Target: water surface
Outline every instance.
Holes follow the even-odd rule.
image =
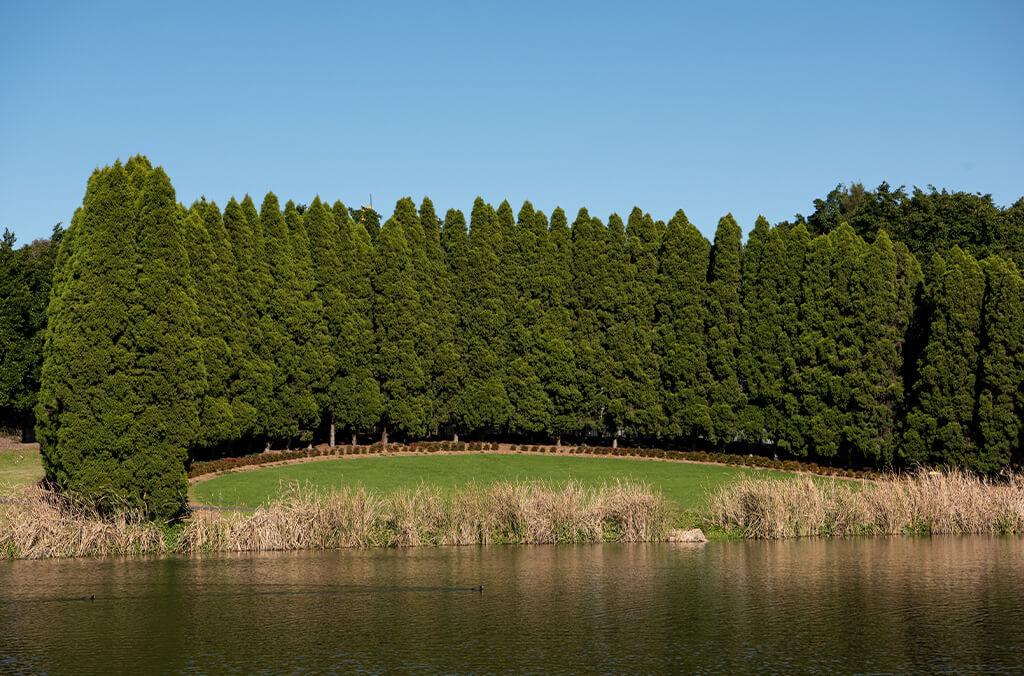
[[[705,545],[624,545],[432,548],[225,556],[197,559],[22,561],[0,563],[0,672],[240,673],[315,672],[633,672],[961,672],[1024,671],[1024,539],[974,538],[908,538],[774,542],[718,542]]]

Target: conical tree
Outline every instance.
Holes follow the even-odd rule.
[[[572,236],[565,213],[561,208],[556,208],[552,213],[548,238],[542,242],[540,255],[534,274],[541,282],[539,286],[542,312],[538,332],[542,356],[537,371],[551,402],[551,415],[550,432],[560,444],[562,437],[580,429],[582,417],[582,397],[577,379],[576,355],[572,332],[572,316],[571,304],[573,279],[572,266],[573,257]]]
[[[423,234],[424,263],[427,277],[424,287],[427,297],[423,307],[429,327],[429,335],[425,336],[421,344],[426,358],[424,367],[428,376],[427,399],[427,425],[430,433],[438,433],[452,421],[459,390],[454,372],[461,357],[456,340],[457,318],[452,273],[447,263],[442,241],[442,223],[438,217],[431,199],[424,197],[420,205],[419,218]]]
[[[928,302],[931,309],[927,340],[917,368],[917,378],[911,394],[911,407],[906,417],[906,429],[902,450],[903,459],[910,463],[938,463],[980,469],[972,424],[975,410],[982,306],[985,292],[984,272],[976,260],[957,246],[943,256],[934,254],[929,270]]]
[[[741,432],[741,415],[745,408],[745,395],[740,384],[739,370],[741,331],[743,321],[743,307],[740,299],[741,257],[741,230],[731,213],[719,220],[712,249],[708,283],[707,329],[708,361],[713,382],[709,395],[712,424],[711,437],[717,444],[725,444],[737,438]]]
[[[324,358],[329,371],[323,390],[323,407],[327,411],[329,422],[329,446],[334,447],[336,440],[337,412],[346,405],[338,399],[338,382],[343,376],[343,364],[335,359],[343,350],[348,337],[342,333],[351,310],[349,301],[344,291],[341,258],[342,239],[332,211],[316,196],[308,208],[303,219],[309,243],[316,294],[322,303],[324,326],[328,339],[327,354]]]
[[[986,280],[986,289],[982,311],[982,328],[980,348],[980,369],[976,420],[974,424],[977,430],[978,454],[972,465],[974,469],[991,472],[1004,468],[1022,451],[1020,446],[1024,416],[1024,313],[1024,281],[1012,261],[994,256],[981,262]]]
[[[129,435],[137,451],[123,461],[125,472],[130,481],[127,492],[154,517],[168,518],[184,509],[187,490],[184,468],[188,447],[196,442],[199,430],[199,406],[206,384],[201,345],[197,338],[199,318],[191,276],[186,272],[188,265],[174,190],[168,177],[160,167],[148,175],[138,198],[137,233],[138,246],[136,284],[138,303],[132,308],[130,333],[136,356],[133,370],[140,406],[134,416],[134,428]]]
[[[593,434],[604,434],[604,413],[608,407],[612,375],[609,370],[609,359],[605,349],[605,339],[608,323],[608,292],[607,275],[610,264],[606,229],[602,221],[591,217],[585,208],[580,208],[572,227],[572,283],[573,341],[577,372],[576,379],[582,396],[581,431]]]
[[[397,202],[394,214],[382,227],[377,243],[374,283],[374,317],[377,341],[377,374],[383,397],[383,419],[382,442],[387,443],[389,430],[397,430],[411,436],[420,436],[426,432],[426,375],[417,350],[417,338],[422,334],[419,325],[422,320],[420,302],[412,260],[412,252],[405,232],[421,228],[415,206],[410,198],[402,198]]]
[[[451,283],[451,307],[453,332],[451,346],[452,354],[456,359],[445,364],[442,378],[436,386],[448,395],[448,420],[454,431],[454,439],[458,439],[458,431],[465,429],[467,399],[464,395],[464,385],[467,376],[465,361],[468,330],[466,325],[468,304],[467,295],[469,287],[469,242],[466,222],[462,211],[451,209],[446,212],[441,234],[441,244]]]
[[[47,480],[108,510],[132,507],[158,518],[171,518],[184,508],[187,484],[184,469],[187,445],[193,443],[198,427],[198,400],[202,395],[204,375],[196,334],[198,318],[184,249],[173,188],[162,170],[152,170],[144,159],[131,161],[131,171],[119,164],[93,172],[82,207],[72,224],[73,250],[63,262],[52,297],[38,412],[38,428]]]
[[[684,212],[679,209],[670,221],[661,240],[658,311],[658,350],[661,366],[661,385],[667,421],[666,428],[669,435],[692,439],[709,435],[712,427],[708,398],[710,382],[704,334],[706,279],[710,250],[708,242],[688,220]]]
[[[471,217],[467,271],[464,277],[465,340],[466,378],[461,410],[463,422],[470,431],[501,431],[505,429],[511,416],[511,405],[506,388],[505,357],[507,350],[508,306],[504,295],[505,283],[501,278],[500,260],[498,254],[502,246],[497,216],[493,208],[478,197],[475,201]]]
[[[331,393],[336,423],[349,429],[352,434],[352,444],[356,444],[358,433],[369,431],[379,422],[383,409],[380,387],[373,370],[376,348],[372,315],[374,302],[372,280],[375,262],[373,248],[368,234],[362,224],[352,220],[346,207],[340,202],[336,202],[332,209],[339,238],[340,276],[339,284],[349,311],[342,317],[338,335],[344,338],[334,348],[339,371]]]
[[[232,198],[225,207],[223,221],[236,266],[237,290],[238,300],[230,308],[236,332],[235,355],[238,370],[228,385],[235,419],[241,435],[245,437],[254,437],[266,433],[266,413],[270,407],[273,367],[265,358],[263,334],[267,313],[267,292],[271,284],[265,260],[265,253],[258,213],[250,197],[246,196],[241,204]]]
[[[236,263],[218,207],[204,199],[190,206],[184,222],[184,238],[195,288],[199,317],[198,336],[207,373],[207,386],[200,407],[200,423],[197,444],[203,447],[235,441],[241,436],[243,428],[251,427],[252,421],[236,421],[232,398],[232,385],[238,378],[241,335],[234,310],[241,301]]]
[[[538,372],[541,361],[538,328],[542,312],[541,290],[531,268],[540,254],[541,247],[547,236],[547,222],[543,214],[535,211],[531,203],[525,201],[518,214],[504,268],[507,276],[514,284],[515,299],[511,307],[509,323],[509,341],[510,359],[507,386],[512,409],[509,427],[513,433],[534,436],[545,431],[550,423],[551,403]]]
[[[266,417],[268,444],[274,439],[288,445],[315,427],[319,418],[320,407],[313,390],[321,363],[314,353],[319,346],[312,342],[321,332],[317,330],[318,304],[311,299],[312,285],[299,268],[299,245],[293,243],[286,220],[274,193],[268,193],[261,206],[260,221],[263,231],[267,265],[272,283],[269,295],[268,316],[263,335],[270,362],[274,365],[272,392]]]

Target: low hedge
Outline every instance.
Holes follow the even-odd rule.
[[[683,451],[636,447],[570,446],[547,446],[520,444],[508,444],[509,450],[524,453],[571,454],[650,458],[703,462],[796,472],[800,471],[829,476],[851,478],[878,478],[880,473],[873,471],[821,466],[816,463],[793,460],[778,460],[762,456],[700,451]],[[369,455],[391,453],[479,452],[500,450],[500,443],[491,442],[418,441],[405,444],[375,444],[363,446],[336,446],[332,448],[325,445],[299,450],[273,451],[206,461],[195,461],[188,467],[188,476],[192,478],[239,468],[321,456]]]

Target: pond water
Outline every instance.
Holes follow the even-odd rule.
[[[237,672],[623,672],[976,672],[1024,669],[1024,538],[914,538],[771,542],[715,542],[704,545],[624,545],[430,548],[225,556],[190,559],[33,561],[0,562],[0,672]]]

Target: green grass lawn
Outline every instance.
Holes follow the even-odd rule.
[[[39,452],[33,448],[23,449],[0,450],[0,493],[9,491],[16,487],[33,483],[42,478],[43,472]]]
[[[425,483],[433,486],[452,489],[474,482],[485,484],[505,480],[563,482],[572,478],[588,485],[598,485],[618,479],[629,479],[645,483],[662,492],[678,509],[688,511],[701,507],[708,492],[740,478],[753,476],[785,478],[793,475],[781,472],[725,466],[629,459],[561,456],[493,454],[365,457],[307,462],[225,474],[193,485],[190,492],[193,500],[202,504],[253,508],[276,497],[290,483],[330,490],[346,486],[361,486],[371,490],[389,492]]]

